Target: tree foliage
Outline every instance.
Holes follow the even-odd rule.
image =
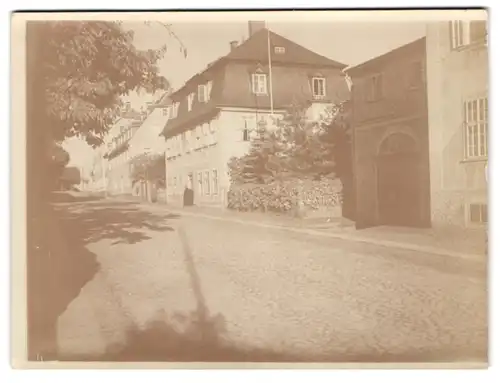
[[[229,163],[230,176],[233,183],[266,183],[283,175],[285,170],[282,167],[282,162],[279,156],[284,152],[283,141],[279,136],[279,132],[274,130],[268,129],[266,126],[260,125],[257,130],[255,137],[251,141],[251,145],[248,154],[242,157],[232,157]]]
[[[168,87],[168,82],[159,73],[158,62],[164,55],[166,47],[156,50],[140,51],[133,44],[133,31],[125,31],[121,22],[95,21],[57,21],[41,23],[38,30],[39,60],[38,76],[41,80],[38,86],[43,88],[43,100],[38,100],[44,104],[44,125],[54,142],[76,135],[81,136],[90,144],[94,146],[100,144],[102,138],[117,117],[121,103],[121,97],[136,89],[151,92]]]
[[[281,120],[277,120],[277,126],[273,128],[260,128],[256,137],[252,139],[249,152],[245,156],[231,159],[229,165],[231,180],[233,184],[243,184],[248,183],[265,184],[270,182],[296,178],[305,179],[321,179],[325,177],[332,178],[337,177],[341,178],[351,173],[351,149],[350,132],[346,116],[349,111],[347,102],[334,106],[329,112],[327,118],[321,121],[311,121],[306,114],[306,107],[302,105],[295,105],[290,108]]]
[[[166,176],[165,159],[164,155],[144,153],[131,160],[130,164],[131,178],[134,182],[141,181],[149,181],[160,185],[164,185]]]

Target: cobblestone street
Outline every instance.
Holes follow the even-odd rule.
[[[274,361],[409,362],[484,361],[487,353],[486,270],[485,259],[458,259],[294,232],[204,217],[169,213],[163,208],[143,206],[136,203],[97,199],[86,201],[76,200],[56,204],[57,216],[61,218],[56,234],[68,241],[52,261],[58,266],[56,279],[45,309],[52,312],[39,327],[41,339],[51,333],[49,327],[54,326],[54,339],[39,342],[52,343],[58,359],[177,361]]]

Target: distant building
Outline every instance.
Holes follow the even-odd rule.
[[[265,28],[264,22],[249,22],[249,38],[241,44],[235,41],[229,43],[229,53],[209,65],[205,70],[189,79],[184,86],[172,94],[171,118],[166,125],[163,134],[166,140],[167,200],[174,203],[181,201],[184,187],[189,184],[195,192],[194,204],[225,206],[227,192],[230,185],[227,163],[231,157],[244,155],[248,151],[251,137],[260,123],[271,127],[287,108],[295,103],[308,103],[310,107],[308,112],[309,118],[319,118],[328,106],[349,99],[349,91],[343,72],[345,65],[315,53]]]
[[[129,176],[126,170],[126,164],[129,156],[125,154],[127,146],[129,140],[140,125],[140,123],[144,116],[130,108],[130,104],[127,104],[117,120],[110,128],[103,139],[103,143],[98,147],[94,149],[94,155],[91,166],[89,184],[88,188],[91,190],[105,192],[112,194],[119,194],[124,193],[129,190],[128,183],[125,178]]]
[[[480,20],[456,20],[449,22],[437,22],[429,23],[427,29],[427,66],[430,156],[431,202],[432,221],[434,225],[450,224],[471,227],[487,224],[488,218],[488,198],[485,171],[488,155],[488,94],[489,88],[487,34],[487,22]]]
[[[129,169],[138,157],[145,155],[151,158],[158,156],[163,156],[165,152],[165,141],[159,136],[162,132],[165,125],[170,117],[171,110],[170,106],[171,104],[169,96],[166,93],[157,100],[147,106],[147,115],[140,126],[135,132],[128,142],[127,154]],[[133,195],[151,199],[152,198],[156,199],[156,189],[157,185],[144,182],[139,182],[131,178],[132,190]],[[166,202],[164,196],[162,202]],[[151,193],[155,193],[154,197]]]
[[[430,226],[429,146],[428,139],[426,70],[426,39],[422,38],[347,70],[352,81],[351,98],[352,102],[351,121],[353,132],[353,164],[356,201],[356,225],[361,228],[378,225],[411,226]]]
[[[129,146],[129,142],[135,133],[140,127],[146,116],[145,114],[130,110],[122,115],[108,135],[110,136],[106,144],[106,151],[104,157],[107,166],[106,173],[106,190],[108,194],[131,194],[132,188],[132,181],[130,177],[130,170],[129,166],[130,154],[128,150]]]

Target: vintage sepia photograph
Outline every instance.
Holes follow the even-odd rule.
[[[359,366],[457,366],[488,368],[488,11],[484,9],[449,10],[293,11],[22,13],[12,14],[12,78],[14,143],[24,155],[12,161],[24,178],[13,180],[15,240],[13,247],[13,364],[21,368],[62,367],[77,363],[103,363],[112,368],[122,363],[161,363],[163,367],[216,366],[300,366],[306,368],[355,364]]]

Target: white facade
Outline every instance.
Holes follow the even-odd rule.
[[[477,21],[456,21],[430,23],[427,28],[427,72],[430,166],[431,188],[431,217],[433,225],[450,224],[464,226],[484,225],[487,221],[487,187],[484,169],[487,159],[488,103],[489,78],[488,69],[488,49],[485,39],[475,37],[471,30],[481,26]]]
[[[216,118],[189,131],[167,139],[166,148],[166,163],[167,203],[181,204],[185,186],[191,184],[194,191],[194,202],[198,205],[226,206],[227,193],[230,186],[228,163],[232,157],[240,157],[246,154],[250,147],[250,141],[256,131],[258,123],[264,123],[266,127],[271,128],[276,125],[276,120],[283,116],[284,110],[273,111],[273,115],[268,111],[237,108],[222,108]],[[325,114],[326,104],[315,104],[307,112],[308,118],[317,120]]]

